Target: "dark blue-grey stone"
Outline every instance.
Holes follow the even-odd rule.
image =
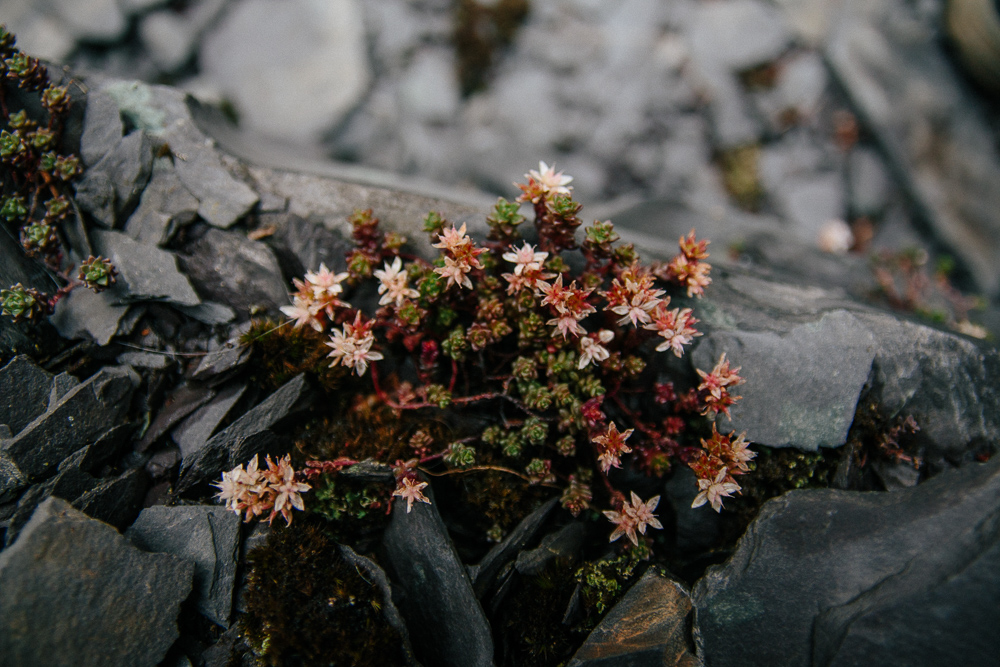
[[[538,532],[544,523],[558,503],[558,499],[554,498],[544,504],[522,520],[500,543],[496,545],[485,555],[477,566],[470,572],[477,598],[481,599],[488,591],[501,568],[514,557],[530,542],[534,540]]]
[[[265,453],[275,442],[275,435],[269,430],[288,416],[304,402],[309,387],[303,374],[289,381],[257,406],[249,411],[228,427],[208,440],[204,446],[183,458],[177,489],[183,491],[207,478],[216,476],[223,470],[245,463],[256,454]]]
[[[194,221],[197,216],[199,202],[179,180],[172,160],[168,158],[157,158],[153,164],[152,176],[142,195],[138,206],[128,219],[124,231],[135,240],[152,245],[164,245],[173,237],[180,228]]]
[[[1000,578],[995,576],[1000,547],[1000,457],[992,461],[942,473],[917,487],[890,492],[854,492],[829,489],[794,491],[767,502],[740,541],[732,558],[724,565],[712,567],[691,593],[696,610],[695,631],[699,654],[707,667],[724,666],[903,664],[919,667],[946,664],[989,664],[1000,649],[1000,609],[989,601],[1000,597]]]
[[[120,323],[129,310],[129,306],[120,304],[115,292],[111,291],[96,293],[89,289],[81,287],[73,290],[58,302],[50,321],[62,337],[69,339],[90,338],[100,346],[106,346],[119,331]]]
[[[38,417],[13,438],[2,442],[3,451],[25,473],[33,478],[40,478],[51,474],[62,460],[91,442],[118,422],[128,410],[132,393],[140,380],[132,369],[118,367],[106,367],[84,382],[72,389],[47,411]]]
[[[15,543],[0,554],[0,664],[44,667],[66,665],[103,665],[111,667],[156,667],[178,636],[177,619],[181,604],[191,591],[194,564],[166,554],[147,554],[134,547],[113,528],[74,509],[62,500],[51,498],[40,505]]]
[[[95,165],[116,147],[121,140],[124,133],[124,128],[117,103],[109,96],[100,90],[88,92],[80,150],[80,155],[85,166],[90,167]]]
[[[154,139],[143,130],[137,130],[119,140],[116,146],[86,172],[77,185],[77,204],[106,227],[113,228],[119,221],[124,222],[135,208],[150,177],[155,143]]]
[[[493,665],[493,645],[490,627],[475,594],[465,568],[462,564],[435,505],[417,502],[408,513],[406,502],[395,502],[392,519],[383,539],[386,562],[394,584],[405,593],[399,608],[407,622],[417,655],[422,663],[454,667],[484,667]]]
[[[0,368],[0,424],[7,424],[12,434],[16,434],[46,409],[48,397],[52,383],[52,374],[39,367],[26,355],[19,355]]]
[[[125,234],[119,232],[95,230],[92,234],[92,240],[97,251],[104,257],[109,258],[120,273],[117,284],[107,292],[114,296],[120,304],[138,301],[158,301],[187,306],[194,306],[200,304],[200,299],[187,278],[178,270],[176,257],[170,252],[148,244],[140,243]]]
[[[172,431],[171,436],[180,449],[182,457],[190,457],[198,450],[202,448],[243,395],[246,389],[245,383],[226,387],[207,404],[197,410],[184,420]]]
[[[141,511],[144,497],[149,485],[148,477],[143,469],[133,468],[112,479],[102,480],[92,489],[80,495],[72,502],[73,506],[90,516],[122,529],[129,525]]]
[[[198,610],[212,621],[224,627],[228,627],[232,610],[234,588],[240,539],[240,517],[223,507],[198,505],[194,506],[156,506],[144,509],[125,535],[134,545],[145,551],[171,554],[195,563],[195,598]]]

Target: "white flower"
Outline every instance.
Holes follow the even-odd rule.
[[[341,283],[350,275],[346,272],[338,274],[332,273],[322,262],[318,272],[306,272],[305,279],[311,288],[315,299],[320,300],[337,297],[343,290]]]
[[[450,287],[453,284],[473,290],[473,285],[467,274],[473,269],[466,261],[458,261],[446,256],[444,259],[444,267],[435,268],[434,271],[443,277],[447,279],[446,287]]]
[[[319,308],[315,303],[308,299],[297,294],[293,300],[293,305],[289,306],[282,306],[280,309],[283,314],[294,320],[294,328],[298,329],[304,324],[308,324],[318,331],[322,331],[323,325],[316,316],[319,312]]]
[[[406,500],[407,504],[407,512],[409,514],[415,501],[431,504],[430,500],[421,491],[424,487],[428,486],[428,482],[415,482],[411,477],[404,477],[399,485],[392,495],[400,497]]]
[[[371,323],[361,323],[361,315],[359,311],[353,325],[345,323],[342,330],[334,330],[329,341],[325,344],[334,350],[327,356],[335,359],[332,365],[340,364],[353,369],[358,376],[363,375],[367,369],[368,362],[383,359],[383,354],[371,350],[374,340],[374,336],[370,330]]]
[[[384,269],[374,271],[374,275],[380,282],[378,293],[384,295],[380,298],[379,305],[386,305],[393,304],[398,308],[403,305],[407,298],[415,298],[420,295],[416,290],[408,287],[408,280],[406,272],[402,270],[401,259],[397,256],[391,265],[386,261]]]
[[[727,468],[722,468],[714,480],[700,479],[698,481],[700,492],[695,498],[691,506],[693,508],[697,508],[709,502],[716,512],[721,512],[722,504],[722,498],[727,497],[731,497],[732,493],[741,491],[741,487],[734,482],[724,482],[728,472]]]
[[[518,276],[522,275],[525,270],[532,271],[539,271],[542,267],[542,263],[548,256],[548,252],[536,252],[533,246],[525,242],[521,248],[515,250],[514,246],[510,246],[511,251],[502,255],[503,259],[507,261],[515,264],[514,275]]]
[[[614,335],[610,330],[603,329],[598,334],[598,339],[596,342],[591,336],[585,336],[580,339],[580,358],[578,364],[578,369],[582,369],[591,363],[603,361],[609,358],[609,351],[600,343],[608,343],[613,339]]]
[[[569,183],[573,181],[573,177],[564,175],[562,172],[555,172],[554,167],[549,167],[544,161],[540,161],[538,171],[534,170],[530,170],[524,177],[535,180],[541,187],[541,190],[547,194],[570,194],[571,188],[566,187]]]
[[[644,535],[647,525],[657,529],[662,529],[662,525],[652,512],[659,503],[660,496],[655,496],[648,501],[643,503],[640,497],[633,491],[631,495],[632,502],[624,501],[621,512],[606,511],[602,513],[617,526],[609,539],[610,543],[615,541],[625,534],[634,545],[638,546],[636,531]]]

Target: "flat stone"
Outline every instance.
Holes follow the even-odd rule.
[[[217,325],[230,323],[235,319],[236,315],[232,308],[225,305],[208,301],[204,301],[196,306],[176,306],[177,310],[191,318],[208,325]]]
[[[827,43],[826,58],[857,111],[862,124],[874,134],[902,188],[915,205],[917,214],[954,256],[968,268],[979,288],[994,297],[1000,292],[1000,191],[994,186],[1000,177],[1000,162],[986,110],[966,84],[940,38],[940,25],[920,15],[916,7],[902,0],[851,0],[841,3]]]
[[[129,525],[140,512],[149,482],[144,470],[137,468],[125,472],[113,479],[102,481],[92,489],[84,493],[73,501],[73,506],[90,516],[122,529]]]
[[[85,166],[92,167],[117,147],[124,134],[124,128],[117,103],[111,97],[99,90],[88,92],[84,120],[83,133],[81,138],[80,155]]]
[[[207,299],[227,305],[239,313],[246,313],[252,309],[264,308],[273,312],[289,302],[288,289],[277,260],[272,251],[264,243],[248,239],[241,233],[209,229],[201,238],[185,247],[182,257],[185,270],[188,276]]]
[[[5,543],[8,547],[14,542],[24,527],[30,520],[37,507],[49,497],[57,497],[70,503],[96,486],[99,482],[92,475],[83,471],[77,466],[70,466],[61,470],[52,478],[43,483],[33,485],[19,498],[16,509],[10,519],[5,537]]]
[[[250,346],[240,343],[240,337],[249,330],[249,324],[243,324],[233,328],[227,341],[215,349],[210,349],[202,358],[192,374],[192,379],[205,382],[212,386],[222,383],[231,377],[250,360],[251,356]]]
[[[631,667],[661,667],[665,665],[680,667],[701,667],[701,663],[688,648],[688,625],[692,607],[688,593],[680,584],[660,574],[654,568],[647,571],[607,614],[590,634],[568,663],[566,667],[609,667],[613,665],[627,665]]]
[[[491,548],[476,567],[472,575],[473,587],[477,597],[481,600],[488,591],[501,568],[521,551],[528,543],[534,539],[543,524],[558,503],[558,499],[551,499],[522,520],[500,543]]]
[[[977,443],[991,442],[1000,425],[1000,393],[991,378],[1000,376],[1000,354],[996,349],[956,334],[909,321],[853,301],[834,291],[763,279],[732,269],[715,278],[705,298],[695,305],[700,327],[706,334],[690,356],[695,366],[709,371],[724,350],[734,366],[742,366],[747,382],[735,390],[745,398],[732,408],[733,422],[722,421],[719,428],[745,430],[750,441],[777,446],[791,444],[811,451],[820,446],[839,446],[852,420],[851,394],[868,384],[868,398],[890,415],[911,415],[920,426],[926,461],[951,467],[947,462],[968,459]],[[761,354],[770,348],[777,357],[769,361],[751,361],[749,355]],[[867,380],[862,377],[866,358],[871,359]],[[802,373],[792,370],[801,362]]]
[[[13,461],[0,450],[0,503],[7,503],[16,499],[20,491],[28,486],[28,481]]]
[[[197,451],[204,447],[216,430],[245,392],[246,384],[236,384],[224,388],[206,405],[200,408],[184,420],[172,431],[171,436],[180,449],[182,457],[190,458]]]
[[[566,558],[575,559],[584,542],[587,532],[585,524],[579,521],[574,521],[567,524],[555,532],[545,536],[536,548],[520,552],[515,561],[515,568],[519,574],[529,576],[537,576],[541,574],[549,563],[558,558]]]
[[[2,444],[3,451],[25,473],[34,478],[47,476],[67,456],[75,452],[106,431],[110,425],[117,423],[127,412],[132,393],[140,380],[130,368],[106,367],[78,386],[71,390],[54,405],[23,429],[18,435]]]
[[[256,454],[264,452],[267,447],[273,444],[271,428],[292,413],[302,402],[308,389],[304,375],[298,375],[277,390],[261,403],[241,417],[228,427],[208,440],[202,447],[183,459],[177,489],[183,491],[209,477],[213,477],[222,471],[245,463]]]
[[[170,392],[141,440],[136,446],[136,450],[141,452],[146,450],[190,414],[215,397],[216,392],[212,389],[195,384],[184,383]]]
[[[158,158],[153,163],[152,176],[141,197],[139,205],[127,221],[124,231],[135,240],[147,244],[161,246],[169,242],[180,228],[194,221],[197,216],[199,202],[180,181],[172,162],[169,158]]]
[[[359,5],[352,0],[332,0],[320,4],[297,0],[277,6],[265,0],[250,0],[233,7],[205,37],[199,53],[201,69],[235,104],[245,125],[255,131],[301,144],[311,143],[325,130],[333,126],[360,100],[366,89],[370,75],[367,60],[364,26]],[[302,90],[311,90],[309,104],[302,104],[299,95]],[[266,51],[256,47],[265,34],[269,45]],[[337,67],[328,67],[328,63],[337,63]]]
[[[822,315],[817,321],[794,326],[786,333],[747,331],[714,332],[695,349],[692,361],[697,368],[710,371],[724,351],[733,366],[741,366],[747,382],[734,392],[744,398],[731,409],[732,423],[725,422],[726,427],[741,431],[746,430],[752,442],[779,447],[793,446],[810,450],[844,445],[853,421],[858,399],[870,376],[876,349],[876,339],[854,315],[846,311],[833,311]],[[816,350],[826,350],[825,354],[817,355]]]
[[[178,269],[176,257],[170,252],[149,244],[140,243],[125,234],[118,232],[96,230],[91,233],[94,245],[101,255],[110,259],[120,273],[116,286],[110,290],[121,302],[128,303],[135,301],[160,301],[187,306],[194,306],[200,303],[200,299],[188,280]]]
[[[350,249],[343,237],[329,230],[319,221],[308,220],[296,215],[281,213],[260,216],[261,226],[273,226],[276,230],[274,235],[265,240],[274,251],[286,275],[300,278],[307,271],[317,271],[322,263],[335,272],[346,270],[346,252]]]
[[[81,384],[80,380],[66,371],[55,376],[52,381],[51,388],[48,399],[48,405],[47,409],[51,409],[71,390]]]
[[[109,228],[115,227],[119,221],[123,222],[133,212],[150,177],[155,142],[149,134],[142,130],[137,130],[120,139],[116,146],[91,168],[87,170],[76,186],[77,202],[82,209],[90,213],[98,222]]]
[[[5,592],[0,598],[0,662],[11,665],[39,665],[97,664],[126,667],[155,667],[179,635],[176,623],[181,604],[191,591],[194,565],[168,554],[146,554],[133,547],[111,527],[71,508],[67,502],[53,498],[41,504],[15,544],[0,554],[0,586]]]
[[[132,448],[135,436],[140,426],[139,422],[116,425],[101,435],[92,443],[81,449],[61,463],[59,467],[60,471],[70,461],[82,470],[94,475],[98,475],[103,467],[116,461]]]
[[[73,290],[66,296],[59,300],[54,311],[49,320],[62,337],[69,339],[91,339],[100,346],[108,345],[113,337],[118,334],[119,326],[129,309],[129,305],[121,305],[115,291],[107,291],[96,293],[84,287],[80,287]]]
[[[860,493],[828,489],[794,491],[766,503],[739,543],[731,561],[713,568],[694,586],[695,640],[705,664],[790,665],[906,664],[918,667],[945,664],[973,664],[992,661],[1000,644],[993,630],[1000,621],[1000,611],[987,601],[1000,594],[1000,582],[995,575],[1000,556],[1000,536],[995,518],[1000,507],[1000,458],[985,464],[970,464],[963,469],[945,472],[914,488],[885,493]]]
[[[789,230],[804,243],[817,244],[824,224],[831,220],[842,220],[846,218],[847,213],[843,179],[840,173],[829,172],[813,174],[808,176],[793,176],[784,178],[772,193],[777,207],[791,224]]]
[[[392,520],[383,537],[386,560],[394,584],[406,594],[399,608],[407,622],[417,655],[422,663],[460,667],[488,666],[493,664],[493,644],[489,625],[477,599],[468,576],[434,504],[416,503],[408,513],[405,502],[398,502],[394,504]]]
[[[194,585],[198,610],[218,625],[228,627],[232,610],[241,522],[239,516],[221,507],[205,506],[154,506],[144,510],[126,533],[126,537],[136,546],[144,551],[170,554],[195,563]]]
[[[44,411],[52,384],[52,374],[39,367],[28,356],[20,355],[15,357],[0,369],[0,424],[7,424],[12,434],[17,433]]]

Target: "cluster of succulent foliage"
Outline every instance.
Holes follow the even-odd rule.
[[[69,274],[71,267],[66,268],[61,241],[64,226],[73,214],[68,184],[82,173],[78,156],[59,153],[64,123],[72,101],[67,87],[52,85],[44,64],[16,48],[14,35],[0,24],[0,161],[3,165],[0,201],[0,217],[11,233],[17,236],[25,253],[44,262],[50,270],[65,281],[66,286],[52,296],[18,283],[0,291],[0,305],[3,315],[12,317],[15,322],[36,322],[51,312],[57,300],[75,286],[82,284],[101,292],[114,283],[117,272],[108,259],[91,257],[84,261],[75,280]]]
[[[680,252],[669,262],[643,266],[631,244],[620,244],[611,222],[594,221],[578,240],[580,205],[571,198],[570,178],[543,164],[528,173],[518,201],[499,199],[487,221],[490,231],[482,246],[435,212],[426,217],[423,225],[439,255],[429,260],[407,253],[403,236],[382,231],[371,211],[358,211],[351,219],[355,246],[347,258],[347,272],[335,273],[323,266],[295,281],[293,305],[283,308],[294,331],[322,333],[327,364],[347,373],[341,388],[363,396],[347,411],[370,410],[373,402],[402,420],[415,416],[446,428],[415,429],[373,458],[392,467],[397,484],[388,502],[429,503],[421,475],[503,474],[527,488],[551,488],[574,516],[600,507],[615,527],[610,540],[626,536],[632,548],[647,554],[651,544],[646,528],[661,528],[654,512],[659,498],[643,499],[616,484],[623,459],[649,475],[661,476],[679,462],[697,473],[701,491],[694,506],[709,503],[718,512],[724,498],[740,491],[736,477],[749,471],[753,455],[742,435],[719,433],[711,421],[740,398],[730,391],[743,381],[723,354],[712,370],[698,370],[698,380],[682,388],[685,378],[667,379],[657,353],[681,356],[698,333],[691,307],[670,307],[672,299],[697,299],[710,283],[707,244],[691,234],[679,240]],[[330,458],[298,473],[298,483],[315,482],[319,473],[333,475],[360,459],[347,442],[344,449],[327,449]],[[259,514],[232,485],[245,475],[239,468],[225,475],[222,488],[234,511]],[[333,486],[324,485],[324,513],[341,513],[376,501],[363,495],[330,503]],[[530,203],[534,212],[534,238],[522,238],[521,203]],[[377,291],[378,305],[351,306]],[[504,527],[494,526],[490,537],[500,539]]]

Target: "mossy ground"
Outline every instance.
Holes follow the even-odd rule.
[[[341,556],[335,541],[322,520],[305,517],[291,527],[275,529],[263,546],[250,552],[246,596],[246,613],[239,617],[239,626],[244,639],[255,655],[276,666],[342,665],[347,666],[395,667],[404,663],[399,634],[385,620],[381,610],[384,602],[378,589]]]

